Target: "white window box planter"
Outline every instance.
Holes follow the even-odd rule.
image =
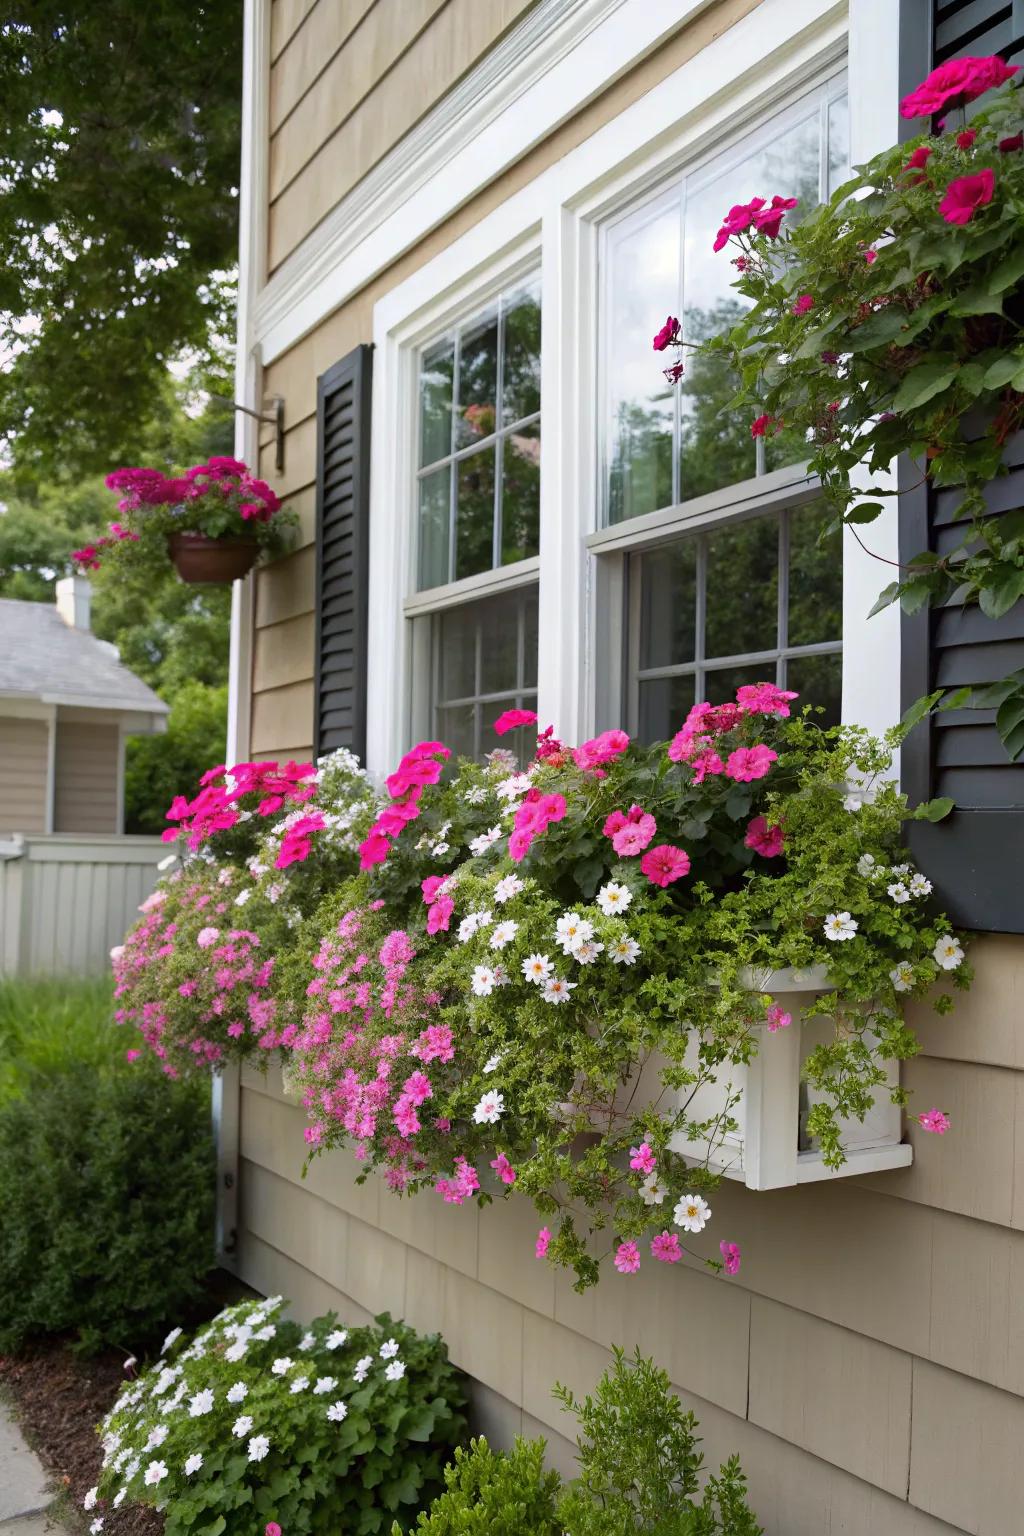
[[[774,1034],[758,1024],[758,1051],[748,1064],[725,1064],[718,1081],[701,1086],[690,1099],[688,1117],[700,1123],[727,1113],[737,1127],[714,1142],[689,1140],[680,1132],[670,1142],[673,1150],[753,1189],[770,1189],[908,1166],[912,1161],[912,1146],[902,1143],[901,1108],[890,1101],[884,1084],[878,1087],[876,1102],[863,1121],[841,1118],[838,1123],[846,1161],[839,1169],[830,1169],[803,1131],[808,1110],[824,1096],[802,1081],[802,1065],[812,1050],[832,1037],[835,1024],[828,1018],[800,1020],[811,996],[830,991],[824,967],[801,971],[757,972],[743,978],[752,990],[768,993],[794,1021]],[[899,1062],[887,1062],[889,1087],[899,1083]],[[686,1065],[698,1066],[696,1042]],[[689,1097],[692,1090],[680,1090],[680,1097]]]

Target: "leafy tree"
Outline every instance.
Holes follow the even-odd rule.
[[[81,472],[134,456],[141,425],[156,417],[166,386],[168,361],[187,352],[217,371],[223,350],[218,339],[230,334],[236,244],[242,0],[208,0],[184,6],[176,0],[94,0],[10,0],[0,32],[0,184],[0,350],[10,361],[0,376],[0,436],[17,439],[18,460],[53,470],[59,460]]]
[[[125,830],[130,833],[160,834],[169,826],[165,813],[177,793],[193,794],[199,775],[223,756],[227,722],[227,686],[213,687],[194,681],[184,683],[175,693],[165,734],[128,739],[125,775]]]

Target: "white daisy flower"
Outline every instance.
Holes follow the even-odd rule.
[[[651,1172],[642,1183],[640,1187],[640,1193],[646,1205],[662,1205],[668,1193],[668,1187],[660,1181],[657,1172]]]
[[[494,983],[496,987],[503,987],[511,984],[511,977],[504,965],[498,963],[493,966]]]
[[[899,962],[889,973],[896,992],[907,992],[912,989],[914,982],[913,966],[910,962],[905,960]]]
[[[308,1351],[315,1347],[316,1341],[316,1337],[313,1332],[307,1331],[303,1336],[298,1345],[299,1351]]]
[[[613,963],[618,965],[623,964],[630,966],[634,964],[636,959],[640,953],[640,946],[633,938],[623,935],[617,939],[610,945],[608,950],[609,956]]]
[[[203,1457],[201,1453],[196,1452],[189,1456],[184,1463],[184,1472],[187,1477],[201,1469],[203,1462]]]
[[[393,1360],[387,1366],[385,1372],[386,1378],[390,1381],[398,1381],[404,1377],[406,1369],[404,1362],[397,1360]]]
[[[115,1496],[112,1502],[114,1508],[118,1508],[124,1500],[127,1494],[127,1487],[122,1487]]]
[[[870,853],[864,853],[859,858],[857,864],[857,871],[864,878],[872,878],[876,869],[877,862],[874,856]]]
[[[896,904],[904,904],[910,901],[910,893],[906,885],[900,881],[888,884],[887,892],[892,899]]]
[[[232,1426],[232,1432],[236,1438],[242,1438],[248,1434],[252,1427],[254,1422],[252,1417],[248,1415],[242,1415],[236,1420]]]
[[[466,803],[476,806],[481,804],[487,798],[487,789],[483,786],[477,785],[471,787],[463,794],[463,798]]]
[[[542,997],[545,1002],[554,1005],[568,1003],[570,991],[576,988],[577,983],[571,983],[557,976],[552,976],[543,984]]]
[[[341,1347],[347,1340],[348,1335],[346,1330],[342,1329],[333,1331],[325,1338],[325,1347],[329,1350],[334,1350]]]
[[[290,1391],[291,1395],[297,1395],[308,1388],[309,1384],[309,1378],[305,1376],[294,1378],[290,1385]]]
[[[574,948],[571,952],[572,958],[582,965],[588,965],[593,963],[600,953],[604,951],[605,946],[595,940],[585,940]]]
[[[275,1325],[268,1325],[255,1332],[253,1336],[257,1341],[268,1341],[275,1337],[277,1330]]]
[[[160,1460],[151,1460],[144,1473],[144,1482],[146,1486],[157,1486],[168,1474],[168,1469],[166,1463]]]
[[[473,1117],[474,1123],[481,1124],[492,1124],[497,1122],[504,1111],[504,1095],[492,1090],[483,1095],[474,1110]]]
[[[313,1389],[313,1395],[323,1395],[334,1390],[337,1384],[337,1379],[332,1376],[318,1377]]]
[[[471,853],[475,856],[479,856],[485,853],[498,841],[502,838],[503,832],[500,825],[495,825],[472,839],[468,845]]]
[[[247,1342],[244,1340],[239,1340],[226,1349],[224,1355],[225,1360],[231,1363],[236,1363],[242,1360],[247,1350]]]
[[[489,911],[473,911],[462,919],[459,926],[458,937],[460,943],[467,943],[481,928],[491,922],[492,916]]]
[[[164,1443],[167,1438],[169,1431],[168,1425],[159,1422],[150,1432],[144,1448],[146,1450],[157,1448]]]
[[[102,1516],[95,1518],[90,1524],[89,1529],[90,1536],[99,1536],[99,1533],[103,1530],[104,1520]]]
[[[381,1358],[386,1359],[391,1359],[397,1356],[399,1349],[399,1344],[395,1339],[391,1338],[384,1343],[380,1348],[379,1353]]]
[[[253,1437],[249,1440],[247,1453],[249,1462],[258,1462],[263,1460],[268,1454],[270,1447],[269,1438],[263,1435]]]
[[[238,1381],[229,1388],[226,1395],[227,1401],[233,1404],[243,1401],[247,1395],[249,1390],[247,1384],[243,1381]]]
[[[355,1381],[360,1383],[364,1381],[373,1363],[373,1358],[369,1356],[360,1358],[353,1370],[353,1377]]]
[[[182,1328],[176,1327],[166,1336],[160,1352],[161,1356],[165,1353],[170,1346],[182,1335]]]
[[[596,901],[603,913],[607,916],[613,916],[627,910],[632,900],[632,891],[626,886],[618,882],[610,881],[600,888],[597,894]]]
[[[556,922],[556,940],[560,945],[564,954],[569,955],[577,945],[593,937],[593,926],[588,919],[581,918],[576,912],[566,912]]]
[[[195,1418],[202,1416],[212,1411],[214,1404],[214,1392],[210,1389],[204,1389],[192,1396],[189,1403],[189,1416]]]
[[[933,954],[936,961],[943,970],[950,970],[957,968],[964,959],[964,952],[959,940],[954,935],[947,935],[938,940],[933,950]]]
[[[531,787],[532,781],[529,775],[525,773],[518,773],[501,781],[496,787],[496,793],[499,797],[508,801],[519,799],[528,792]]]
[[[504,904],[522,891],[525,887],[525,882],[513,873],[499,880],[494,889],[494,900],[499,904]]]
[[[830,941],[838,942],[852,939],[856,934],[859,925],[856,920],[852,919],[851,914],[847,911],[827,915],[823,926],[825,938]]]
[[[491,1056],[484,1065],[482,1070],[484,1074],[489,1074],[495,1071],[499,1066],[503,1056],[503,1052],[498,1052]]]
[[[521,965],[522,974],[527,980],[539,985],[543,984],[552,973],[553,966],[548,956],[540,953],[534,953],[524,959]]]
[[[911,865],[908,863],[902,863],[897,865],[892,866],[891,873],[902,879],[911,874]]]
[[[684,1231],[698,1233],[704,1228],[711,1216],[712,1212],[706,1201],[700,1196],[690,1194],[681,1198],[674,1208],[673,1221]]]
[[[922,873],[916,873],[911,877],[909,885],[910,894],[916,898],[923,898],[930,894],[933,888],[932,884]]]
[[[243,888],[234,899],[234,906],[241,907],[247,903],[253,894],[251,888]]]
[[[91,1511],[96,1505],[98,1497],[98,1486],[93,1486],[85,1495],[83,1501],[83,1508],[87,1511]]]
[[[271,1368],[273,1374],[280,1376],[285,1375],[294,1363],[290,1357],[279,1357],[273,1361]]]
[[[518,922],[507,920],[496,925],[492,932],[489,943],[492,949],[497,950],[504,948],[514,939],[519,927]]]
[[[495,978],[493,970],[489,966],[477,965],[474,969],[471,979],[471,989],[476,996],[483,997],[489,996],[493,992],[495,985]]]
[[[326,1413],[328,1420],[335,1422],[341,1422],[347,1417],[347,1406],[340,1398],[328,1406]]]

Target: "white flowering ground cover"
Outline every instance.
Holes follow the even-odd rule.
[[[439,1336],[422,1336],[383,1313],[375,1326],[346,1329],[329,1313],[305,1329],[281,1316],[282,1297],[258,1303],[249,1300],[225,1309],[189,1342],[179,1328],[169,1333],[158,1361],[135,1381],[127,1383],[100,1428],[105,1460],[99,1482],[85,1497],[92,1536],[101,1536],[107,1511],[131,1502],[151,1505],[165,1513],[167,1536],[254,1536],[272,1521],[290,1535],[343,1532],[363,1536],[390,1530],[396,1516],[403,1529],[441,1488],[443,1467],[464,1428],[462,1389]]]

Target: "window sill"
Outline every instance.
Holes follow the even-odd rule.
[[[538,580],[541,560],[535,556],[437,587],[413,594],[405,598],[403,606],[404,616],[408,619],[417,618],[442,609],[517,587],[532,584]]]

